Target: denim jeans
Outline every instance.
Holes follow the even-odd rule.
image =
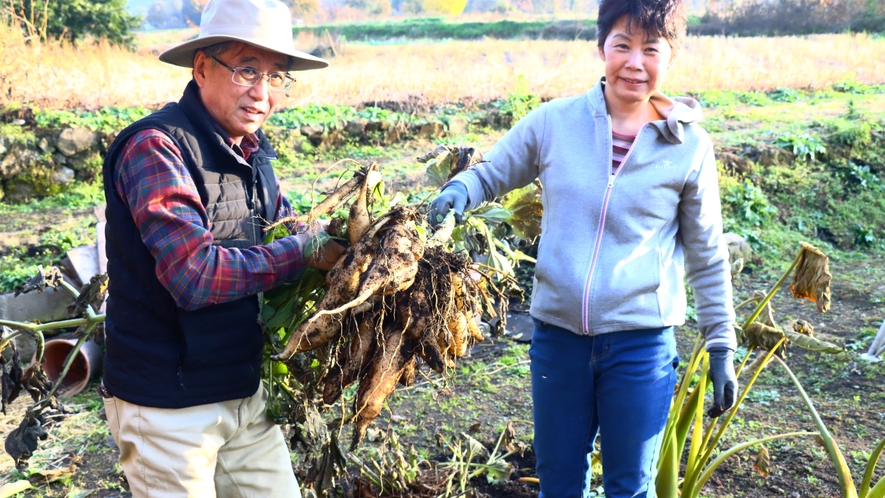
[[[580,336],[564,329],[535,320],[535,329],[530,350],[534,420],[534,446],[541,489],[540,498],[580,498],[589,492],[589,456],[598,432],[602,451],[603,483],[606,498],[655,497],[654,479],[662,437],[676,380],[676,371],[679,361],[672,327],[609,333],[596,336]]]

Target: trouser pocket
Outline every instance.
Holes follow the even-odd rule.
[[[116,400],[113,396],[105,395],[106,391],[101,392],[105,410],[106,420],[112,436],[119,447],[119,420],[117,411]]]

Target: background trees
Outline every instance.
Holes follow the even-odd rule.
[[[114,44],[133,47],[134,38],[132,31],[140,26],[142,22],[141,16],[132,15],[125,10],[126,0],[9,0],[2,6],[2,16],[9,24],[19,24],[28,37],[42,41],[55,38],[64,38],[74,43],[83,40],[89,36],[99,39],[105,39]]]

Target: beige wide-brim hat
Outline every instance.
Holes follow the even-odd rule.
[[[202,13],[198,37],[165,50],[159,57],[162,62],[192,69],[195,51],[217,43],[229,41],[237,41],[286,55],[292,57],[289,70],[307,70],[327,67],[329,63],[325,60],[295,49],[289,8],[277,0],[211,0]]]

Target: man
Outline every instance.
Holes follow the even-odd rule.
[[[306,265],[329,269],[337,259],[342,248],[332,242],[305,261],[302,249],[312,235],[309,231],[262,245],[264,221],[277,219],[289,209],[271,165],[276,155],[260,129],[295,80],[288,71],[327,67],[327,62],[294,49],[289,10],[277,0],[212,0],[203,12],[199,37],[164,51],[159,60],[192,69],[193,75],[179,103],[173,103],[122,131],[106,155],[103,172],[107,202],[107,248],[110,283],[106,325],[106,359],[102,390],[110,429],[120,450],[120,459],[134,496],[301,497],[281,430],[265,417],[266,393],[260,384],[259,371],[264,341],[259,322],[259,293],[298,276]]]

